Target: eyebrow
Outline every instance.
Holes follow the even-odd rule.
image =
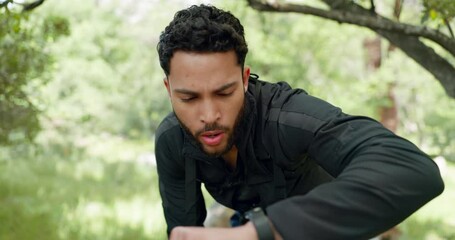
[[[215,92],[221,92],[235,85],[237,81],[233,81],[233,82],[222,85],[221,87],[215,90]]]
[[[180,89],[174,89],[174,92],[189,95],[198,95],[199,93],[194,91],[182,88]],[[227,83],[216,89],[214,92],[221,92],[235,85],[237,81],[232,81],[234,82]]]

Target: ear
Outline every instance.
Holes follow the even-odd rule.
[[[243,81],[244,91],[246,92],[248,89],[248,83],[250,75],[250,67],[246,66],[244,68],[243,74],[242,78],[243,76]]]
[[[168,77],[164,77],[166,78],[163,78],[163,82],[167,90],[169,98],[170,97],[171,97],[170,85]]]

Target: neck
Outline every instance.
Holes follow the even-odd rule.
[[[237,158],[238,150],[236,146],[234,145],[227,153],[222,156],[222,157],[226,163],[231,169],[235,169],[236,168]]]

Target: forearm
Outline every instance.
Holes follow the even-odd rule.
[[[442,192],[443,184],[436,165],[416,148],[398,139],[387,142],[385,138],[379,140],[363,150],[358,151],[349,164],[334,181],[320,186],[304,196],[300,196],[285,200],[267,208],[269,216],[285,239],[299,239],[303,236],[308,239],[365,239],[373,236],[399,223],[427,202]]]
[[[245,223],[245,225],[233,228],[214,228],[192,227],[177,227],[173,229],[170,236],[169,240],[210,240],[214,239],[221,240],[230,240],[234,239],[239,240],[259,240],[257,232],[254,226],[251,222]],[[274,228],[272,224],[271,226],[275,235],[275,240],[282,240],[281,236]]]

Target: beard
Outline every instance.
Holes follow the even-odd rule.
[[[229,132],[229,127],[217,124],[218,123],[207,124],[202,128],[195,132],[193,135],[190,130],[181,120],[175,112],[174,113],[182,128],[186,133],[189,138],[190,143],[199,148],[199,149],[210,157],[219,157],[229,152],[233,146],[236,140],[240,133],[241,123],[245,115],[246,96],[242,105],[237,114],[232,131]],[[227,143],[224,149],[220,151],[214,152],[207,152],[204,148],[202,142],[198,140],[200,135],[204,132],[209,131],[213,131],[216,130],[221,130],[227,133],[231,133],[228,136]]]

